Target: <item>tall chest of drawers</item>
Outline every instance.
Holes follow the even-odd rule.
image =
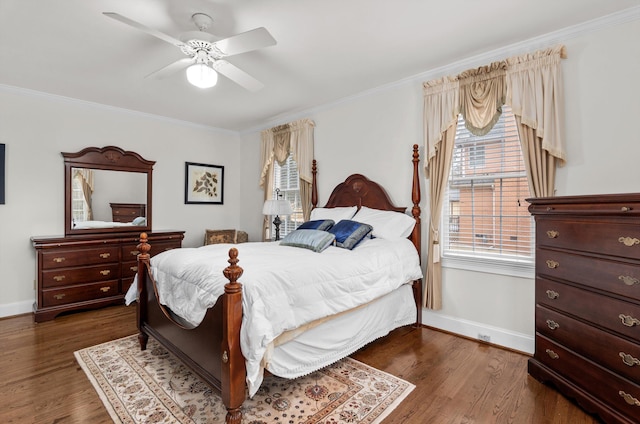
[[[36,301],[34,305],[35,322],[51,320],[61,313],[74,310],[91,309],[116,304],[121,304],[137,270],[138,239],[136,233],[113,233],[88,236],[52,237],[32,237],[32,242],[36,252]],[[166,250],[181,247],[184,231],[160,231],[148,234],[152,249],[151,256]]]
[[[597,414],[607,423],[640,423],[640,194],[573,196],[530,199],[530,211],[536,220],[535,353],[528,363],[529,374],[541,381],[553,384],[559,391],[578,402],[586,411]]]

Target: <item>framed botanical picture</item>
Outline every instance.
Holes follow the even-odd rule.
[[[186,162],[185,171],[185,204],[223,204],[224,172],[224,166]]]

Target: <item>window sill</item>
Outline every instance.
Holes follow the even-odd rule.
[[[441,263],[443,268],[449,268],[467,270],[471,271],[533,279],[535,278],[535,266],[534,262],[519,260],[498,259],[485,257],[479,257],[447,254],[441,258]]]

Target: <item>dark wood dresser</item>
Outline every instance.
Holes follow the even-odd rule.
[[[62,237],[32,237],[32,243],[36,250],[37,282],[36,302],[34,306],[35,321],[40,322],[53,319],[62,312],[96,308],[114,304],[121,304],[137,270],[137,249],[139,233],[110,233],[106,234],[83,235]],[[147,234],[152,247],[151,256],[166,250],[181,247],[185,231],[158,231]]]
[[[112,212],[112,222],[121,222],[125,223],[132,222],[135,218],[140,217],[146,217],[146,204],[132,203],[110,203],[111,208]]]
[[[640,423],[640,193],[607,195],[575,196],[530,199],[530,211],[536,220],[535,353],[528,363],[529,374],[543,382],[551,383],[562,393],[578,402],[586,411],[598,414],[606,423]]]

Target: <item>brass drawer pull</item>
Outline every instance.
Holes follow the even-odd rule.
[[[130,254],[134,256],[137,256],[140,252],[137,250],[132,250],[134,251],[130,251]]]
[[[103,270],[99,272],[101,273],[99,274],[103,274],[101,275],[105,276],[109,275],[111,271],[109,270]]]
[[[104,286],[106,287],[101,287],[100,290],[105,293],[109,291],[112,288],[108,286]]]
[[[60,300],[64,298],[65,296],[65,294],[63,293],[59,294],[55,294],[54,297],[55,299]]]
[[[546,232],[548,238],[554,239],[552,238],[557,238],[559,236],[559,232],[555,230],[550,230]]]
[[[56,281],[59,282],[65,279],[65,275],[57,275],[52,278]]]
[[[637,319],[628,315],[620,314],[619,317],[621,320],[622,324],[628,327],[632,327],[638,325],[640,325],[640,320]]]
[[[559,355],[557,353],[550,349],[546,349],[546,351],[545,351],[549,356],[550,357],[555,360],[559,358]]]
[[[629,276],[625,276],[621,275],[617,278],[621,281],[625,284],[625,285],[630,286],[636,285],[640,283],[640,280],[639,280],[636,278]]]
[[[229,360],[229,356],[227,351],[226,349],[223,353],[222,358],[223,363],[227,364]]]
[[[619,391],[619,395],[625,400],[625,402],[629,404],[629,405],[640,406],[640,401],[632,396],[633,395],[628,394],[623,391]]]
[[[53,258],[53,262],[60,263],[64,261],[65,259],[65,257],[55,257],[57,258]]]
[[[626,246],[630,247],[635,245],[640,244],[640,240],[636,238],[626,237],[619,237],[618,241]]]
[[[110,257],[110,253],[101,253],[99,256],[104,259],[108,258]]]
[[[559,267],[559,263],[557,261],[551,260],[547,260],[546,263],[549,269],[554,269]]]
[[[549,299],[557,299],[559,297],[559,293],[556,292],[552,290],[547,290],[546,293]]]
[[[130,269],[131,271],[136,272],[137,272],[138,268],[137,266],[131,266]]]
[[[636,358],[629,354],[623,352],[619,352],[619,356],[621,357],[624,364],[629,366],[632,367],[636,365],[640,365],[640,360]]]
[[[552,320],[548,319],[546,322],[548,326],[551,330],[554,330],[560,327],[560,325],[556,322]]]

